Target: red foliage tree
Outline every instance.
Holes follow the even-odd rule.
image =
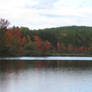
[[[73,45],[71,44],[68,45],[68,50],[71,51],[73,51]]]
[[[64,50],[66,49],[64,43],[61,44],[61,49]]]
[[[85,47],[83,46],[82,45],[79,49],[79,51],[85,51]]]
[[[11,43],[12,39],[13,41],[13,33],[12,29],[7,29],[7,31],[5,31],[5,35],[6,41],[5,39],[6,45],[7,46],[11,45]]]
[[[43,50],[48,51],[46,50],[50,50],[51,46],[51,44],[47,39],[44,43],[43,48]]]
[[[27,42],[26,37],[22,37],[21,34],[20,30],[18,29],[20,28],[17,28],[13,29],[7,29],[5,32],[5,38],[6,46],[15,47],[16,47],[17,51],[18,49],[21,55],[23,51],[23,47]]]
[[[27,40],[25,36],[22,38],[23,45],[25,45],[27,42]]]
[[[16,38],[20,40],[21,38],[21,33],[18,27],[17,26],[14,30],[14,35],[15,33]]]
[[[39,36],[34,36],[34,40],[38,48],[38,49],[42,50],[42,42]]]
[[[22,55],[23,50],[22,46],[21,48],[20,46],[19,51]]]
[[[57,50],[60,50],[61,49],[61,45],[60,42],[57,42]]]

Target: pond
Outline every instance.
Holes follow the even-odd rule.
[[[0,61],[0,92],[91,92],[92,90],[92,62],[88,61],[58,61],[60,60],[54,61],[47,61],[43,60],[39,61],[33,60],[35,61],[20,61],[14,60],[8,61],[8,60],[6,61],[2,60],[4,61]]]

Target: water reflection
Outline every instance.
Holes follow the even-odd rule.
[[[91,62],[83,61],[84,62],[76,61],[0,61],[0,92],[90,92],[92,90],[91,85],[92,87],[92,64]]]

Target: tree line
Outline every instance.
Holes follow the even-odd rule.
[[[55,55],[59,56],[64,55],[76,55],[81,56],[85,55],[89,56],[90,55],[91,57],[92,47],[92,27],[82,26],[71,26],[61,27],[45,29],[33,30],[28,29],[30,28],[24,27],[12,27],[10,28],[8,27],[9,23],[7,20],[1,19],[0,20],[0,56],[53,56]]]

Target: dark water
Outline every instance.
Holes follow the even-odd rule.
[[[88,61],[0,61],[0,92],[91,92],[92,90],[92,62]]]

